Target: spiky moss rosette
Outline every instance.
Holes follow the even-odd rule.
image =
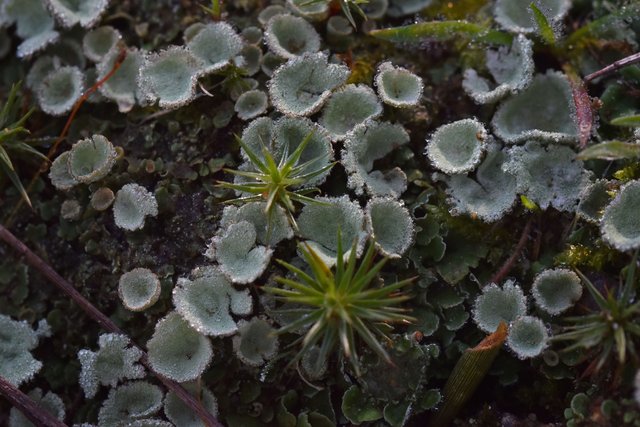
[[[380,97],[384,103],[396,107],[406,108],[407,107],[416,106],[420,100],[423,90],[423,84],[422,79],[408,70],[401,67],[396,67],[390,62],[384,62],[378,66],[378,73],[375,78],[375,83]]]
[[[624,185],[611,203],[606,208],[603,215],[600,226],[603,238],[610,245],[621,251],[636,249],[640,247],[640,217],[638,214],[640,211],[640,181],[634,180]]]
[[[287,59],[295,58],[306,53],[316,53],[320,48],[320,36],[309,22],[302,18],[287,14],[282,14],[275,16],[269,20],[266,30],[266,42],[269,49],[277,55]]]
[[[464,173],[473,170],[480,162],[482,155],[485,150],[485,142],[488,134],[482,123],[474,119],[464,119],[441,126],[434,132],[426,147],[426,154],[434,166],[446,173],[451,174],[455,174]]]
[[[93,135],[92,137],[81,140],[74,144],[69,152],[69,156],[67,161],[69,173],[76,181],[87,184],[97,181],[103,178],[108,174],[115,163],[118,155],[116,149],[108,139],[101,135]]]
[[[264,146],[277,164],[283,161],[283,156],[291,156],[302,143],[308,138],[308,141],[294,167],[305,165],[299,174],[309,174],[329,166],[333,160],[334,154],[330,138],[326,130],[317,124],[306,118],[297,118],[283,117],[275,121],[267,117],[263,117],[253,121],[243,130],[242,141],[262,162],[266,161],[263,151]],[[330,168],[315,176],[307,178],[292,188],[315,186],[322,184],[330,172]],[[252,164],[249,154],[243,147],[241,154],[250,168],[256,169],[256,165]]]
[[[511,323],[509,327],[509,332],[507,338],[507,344],[512,351],[521,359],[531,358],[540,355],[548,345],[549,335],[547,329],[544,324],[539,318],[532,316],[521,316]]]
[[[135,311],[142,311],[153,305],[159,298],[161,289],[160,282],[157,276],[150,270],[146,268],[136,268],[123,274],[119,280],[118,293],[123,304],[128,310]]]
[[[553,315],[557,315],[569,309],[582,296],[582,287],[580,279],[576,273],[566,269],[553,269],[543,271],[536,277],[532,286],[532,292],[536,305],[548,313]]]
[[[478,296],[475,302],[473,312],[473,318],[478,327],[485,332],[490,333],[495,332],[501,322],[509,323],[526,314],[526,299],[521,288],[512,281],[506,281],[501,289],[497,284],[490,284],[484,288],[482,294]]]
[[[149,362],[154,370],[170,379],[181,382],[197,379],[210,364],[213,352],[210,340],[190,326],[188,322],[176,312],[171,312],[157,323],[152,337],[147,344]]]

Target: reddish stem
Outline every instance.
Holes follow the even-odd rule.
[[[60,143],[64,140],[69,129],[79,109],[86,100],[116,73],[125,59],[128,51],[123,46],[112,68],[103,78],[99,80],[86,91],[82,95],[75,103],[62,131],[58,137],[54,142],[47,155],[48,161],[44,161],[27,186],[26,192],[29,193],[35,184],[40,175],[45,172],[48,168],[52,158],[55,154]],[[20,199],[11,213],[6,223],[7,228],[12,226],[13,220],[23,203],[23,199]]]
[[[0,395],[4,396],[9,402],[13,406],[22,412],[22,414],[37,426],[52,427],[68,427],[64,423],[60,421],[52,414],[44,410],[34,401],[16,387],[0,376]]]
[[[509,273],[514,266],[517,260],[525,246],[530,233],[530,232],[534,219],[532,215],[527,222],[523,230],[519,240],[513,252],[496,274],[491,278],[490,283],[495,283],[497,284],[503,281],[504,279]]]
[[[77,291],[74,286],[67,281],[61,276],[49,265],[31,250],[8,230],[4,226],[0,225],[0,240],[4,241],[16,251],[23,255],[27,263],[39,271],[63,292],[78,304],[85,313],[94,320],[99,323],[102,328],[108,332],[126,335],[115,323],[94,306]],[[200,402],[189,393],[178,383],[154,371],[148,361],[146,353],[137,344],[132,343],[143,352],[142,362],[166,387],[172,391],[193,411],[205,422],[205,425],[212,427],[222,427],[222,424],[205,409]]]

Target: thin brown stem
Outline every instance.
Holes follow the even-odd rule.
[[[626,66],[634,64],[640,62],[640,51],[617,61],[603,68],[584,77],[584,82],[587,83],[597,78],[614,72]]]
[[[525,246],[529,237],[530,231],[534,220],[534,216],[531,216],[527,222],[523,230],[519,240],[513,252],[494,276],[490,280],[491,283],[498,283],[502,282],[509,273],[514,266],[517,260]]]
[[[0,225],[0,239],[6,243],[22,255],[27,263],[39,271],[50,281],[63,292],[78,304],[87,315],[100,324],[101,327],[108,332],[126,335],[118,326],[86,299],[67,281],[42,259],[28,248],[23,242],[16,237],[4,226]],[[154,371],[148,361],[146,353],[137,344],[132,343],[143,351],[142,362],[166,387],[172,391],[192,410],[204,421],[207,426],[216,427],[222,427],[221,423],[203,407],[201,403],[188,392],[178,383]]]
[[[83,103],[116,73],[126,58],[127,50],[123,46],[111,70],[101,79],[94,84],[86,91],[82,95],[75,103],[69,116],[61,133],[55,141],[47,154],[47,160],[43,162],[32,178],[26,190],[27,194],[32,189],[40,175],[45,172],[48,168],[54,155],[55,155],[60,144],[65,138],[76,115]],[[21,208],[23,203],[23,199],[20,199],[10,214],[5,226],[11,227],[14,219]]]
[[[22,414],[37,426],[50,427],[68,427],[64,423],[57,419],[55,416],[41,408],[38,404],[12,384],[2,377],[0,375],[0,395],[4,396],[9,402],[13,406],[22,412]]]

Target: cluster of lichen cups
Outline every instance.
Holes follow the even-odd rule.
[[[615,354],[621,366],[633,355],[640,331],[636,321],[640,304],[632,302],[636,256],[618,293],[602,294],[582,273],[548,263],[530,280],[510,280],[463,288],[462,278],[449,280],[442,271],[425,273],[423,258],[439,264],[447,249],[439,225],[414,215],[426,202],[407,208],[403,198],[413,179],[399,167],[383,168],[399,151],[411,152],[410,134],[402,124],[388,121],[423,103],[424,82],[413,70],[384,59],[374,67],[373,85],[348,83],[353,71],[327,50],[315,23],[325,21],[328,46],[347,51],[362,15],[371,20],[412,15],[430,4],[429,0],[338,1],[346,17],[330,16],[329,1],[287,1],[287,5],[270,5],[255,16],[255,24],[238,31],[228,22],[195,23],[184,31],[183,44],[152,51],[126,46],[119,30],[107,25],[85,31],[80,44],[63,29],[96,26],[107,5],[107,0],[70,2],[51,0],[25,2],[32,20],[20,13],[18,0],[0,1],[0,25],[15,25],[20,40],[17,57],[36,57],[25,80],[43,112],[57,116],[68,114],[91,83],[106,79],[87,102],[114,102],[121,113],[143,108],[179,109],[195,101],[201,92],[225,99],[212,118],[214,129],[225,129],[234,117],[247,123],[237,140],[241,164],[222,170],[232,181],[216,180],[225,205],[204,253],[207,263],[170,282],[172,309],[157,322],[146,344],[150,369],[185,385],[213,415],[218,413],[216,397],[200,380],[215,359],[215,344],[226,338],[238,364],[262,378],[287,357],[305,383],[322,382],[332,370],[354,374],[341,403],[345,417],[355,424],[383,419],[395,426],[404,425],[412,413],[434,408],[441,398],[438,389],[427,389],[429,364],[442,350],[428,339],[438,328],[448,344],[470,317],[482,334],[493,334],[502,322],[508,324],[506,347],[521,360],[554,353],[556,343],[570,342],[563,351],[586,350],[596,355],[591,371],[599,371]],[[469,98],[492,113],[485,123],[475,117],[442,124],[425,137],[424,156],[433,168],[423,177],[433,191],[442,191],[450,214],[494,224],[512,213],[532,215],[519,204],[540,213],[554,209],[597,227],[597,239],[622,252],[640,249],[640,181],[596,180],[572,146],[582,138],[576,119],[575,86],[563,71],[536,72],[533,53],[541,31],[527,2],[496,1],[493,16],[509,41],[488,47],[477,69],[467,68],[461,86]],[[65,222],[80,221],[85,206],[98,216],[112,209],[114,224],[129,238],[162,215],[153,189],[131,181],[123,184],[109,175],[126,153],[101,134],[77,141],[53,161],[48,177],[55,188],[66,195],[60,213]],[[102,386],[111,389],[98,414],[98,425],[145,422],[161,427],[170,424],[157,418],[161,408],[174,425],[200,425],[178,397],[143,379],[148,375],[141,362],[142,353],[123,334],[101,334],[97,350],[79,350],[80,384],[87,399],[96,398]],[[31,379],[43,366],[30,353],[48,332],[45,322],[36,329],[0,314],[8,339],[0,348],[0,374],[18,386]],[[121,304],[136,315],[148,315],[161,299],[163,284],[153,268],[137,267],[121,273],[117,287]],[[377,390],[371,376],[392,372],[403,357],[423,368],[400,392]],[[567,0],[545,0],[545,20],[558,25],[569,9]],[[563,317],[581,298],[585,286],[599,311],[581,316]],[[29,396],[64,419],[62,400],[35,388]],[[338,166],[347,174],[343,195],[321,195],[332,183]],[[401,275],[389,281],[384,267],[390,259],[399,260]],[[432,244],[441,251],[431,259],[417,252]],[[274,252],[291,248],[290,259],[273,261]],[[64,57],[50,48],[57,41],[71,53]],[[9,131],[22,131],[23,117]],[[22,416],[12,410],[14,426]],[[414,266],[420,278],[408,278]]]

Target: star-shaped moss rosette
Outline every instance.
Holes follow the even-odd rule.
[[[227,203],[247,203],[261,201],[266,201],[265,210],[269,218],[270,224],[275,207],[280,206],[285,210],[292,225],[297,228],[293,214],[296,210],[294,202],[300,202],[306,204],[318,202],[307,195],[318,190],[314,188],[296,188],[331,169],[334,163],[327,164],[317,169],[308,170],[310,165],[321,163],[319,158],[315,158],[298,165],[303,152],[313,137],[313,131],[310,131],[292,153],[288,155],[288,145],[278,162],[269,150],[263,145],[261,157],[239,138],[237,140],[249,159],[250,163],[257,170],[251,171],[225,169],[225,171],[242,178],[245,182],[218,182],[219,187],[228,188],[247,195],[227,201]]]
[[[413,282],[413,278],[405,279],[388,285],[376,286],[378,274],[387,262],[387,257],[375,262],[376,247],[371,243],[361,262],[356,259],[356,249],[357,241],[353,243],[348,261],[344,262],[343,250],[340,236],[338,236],[338,253],[335,271],[331,270],[319,255],[308,245],[303,243],[299,244],[299,251],[310,269],[310,274],[284,261],[277,261],[293,274],[294,278],[279,277],[275,279],[283,288],[269,286],[262,289],[273,294],[284,302],[300,305],[301,317],[277,330],[278,334],[297,331],[301,328],[308,328],[306,334],[294,343],[302,342],[302,348],[292,361],[297,361],[318,343],[320,351],[317,357],[315,371],[319,369],[336,347],[340,346],[344,355],[350,362],[356,374],[360,376],[360,367],[356,341],[356,335],[382,359],[390,362],[390,357],[379,338],[389,341],[381,326],[394,322],[407,323],[416,320],[407,314],[407,310],[397,306],[411,297],[401,291]]]

